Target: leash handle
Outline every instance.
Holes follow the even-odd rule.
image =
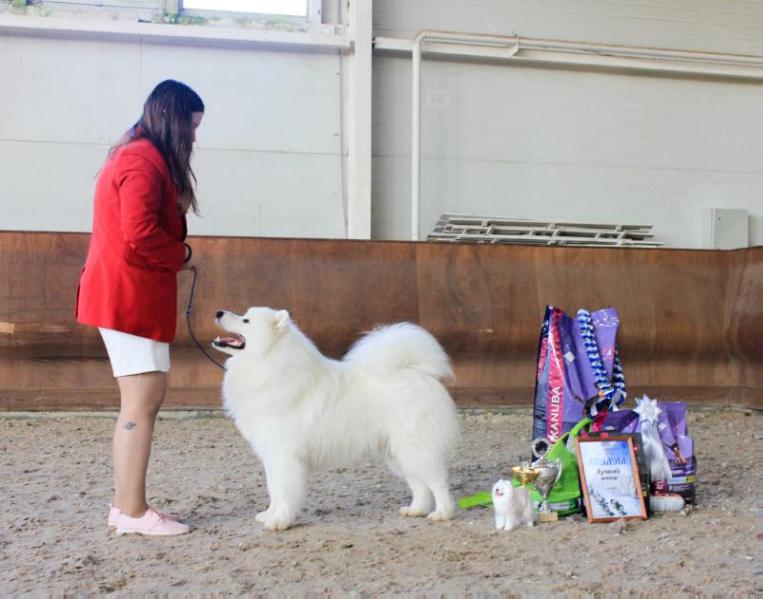
[[[196,266],[192,265],[189,269],[192,273],[192,281],[188,304],[185,312],[188,332],[195,344],[207,358],[220,368],[225,370],[225,366],[214,359],[198,341],[193,332],[191,324],[191,315],[198,273]]]

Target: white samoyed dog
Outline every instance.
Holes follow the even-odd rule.
[[[268,509],[257,514],[256,520],[269,530],[284,530],[291,526],[305,503],[308,479],[312,471],[343,467],[374,456],[381,456],[393,472],[403,477],[412,491],[412,502],[399,510],[403,516],[426,516],[433,522],[452,518],[455,509],[448,485],[448,463],[458,441],[459,427],[455,405],[441,380],[453,376],[449,358],[434,337],[416,324],[403,323],[377,328],[355,344],[341,361],[325,358],[291,320],[287,311],[255,306],[242,315],[219,310],[215,322],[231,335],[216,338],[212,346],[228,355],[223,383],[223,406],[264,465],[269,497]]]

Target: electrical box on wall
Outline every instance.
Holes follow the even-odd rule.
[[[712,208],[709,214],[709,237],[706,247],[713,249],[736,249],[749,247],[749,219],[747,210],[739,209]]]

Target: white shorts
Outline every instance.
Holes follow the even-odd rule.
[[[114,377],[118,377],[156,371],[167,372],[170,368],[169,344],[151,339],[109,329],[98,327],[105,344],[113,372]]]

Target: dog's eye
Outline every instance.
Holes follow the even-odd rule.
[[[242,322],[246,323],[248,323],[251,321],[247,318],[242,320],[244,321]]]

